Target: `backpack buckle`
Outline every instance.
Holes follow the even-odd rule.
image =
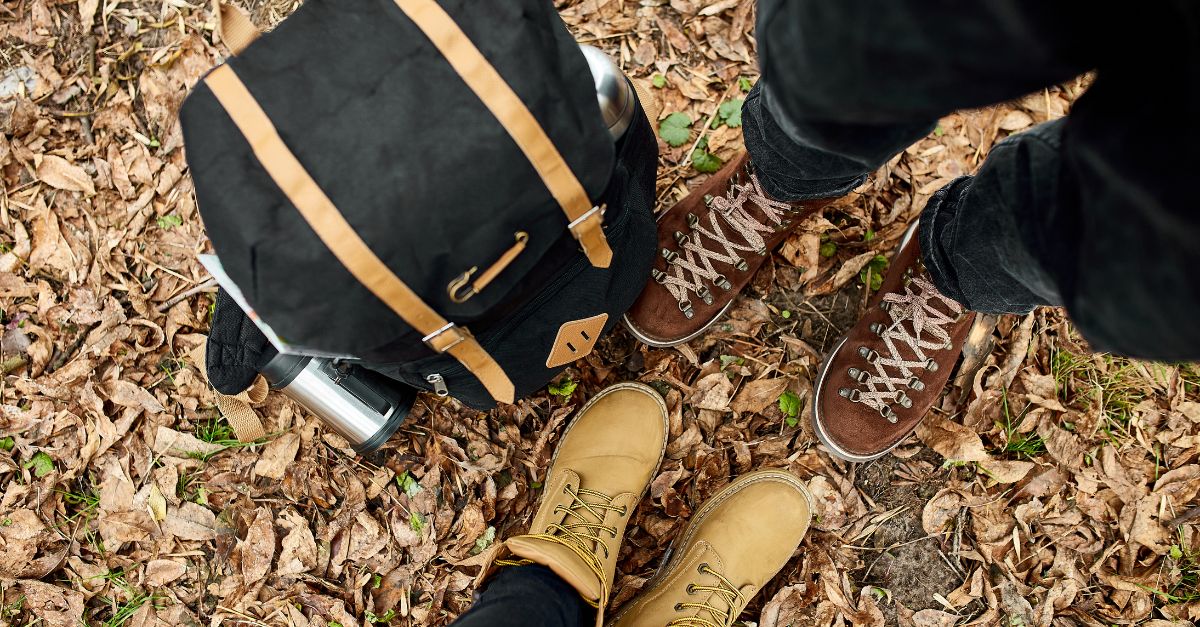
[[[464,329],[460,329],[454,322],[448,322],[447,324],[430,334],[421,339],[428,347],[438,353],[445,353],[466,340],[468,336]],[[451,334],[443,339],[442,335]]]

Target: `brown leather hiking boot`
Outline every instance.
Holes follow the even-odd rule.
[[[746,152],[742,154],[659,217],[657,226],[659,253],[650,281],[624,319],[632,334],[650,346],[666,347],[684,343],[698,336],[719,319],[775,247],[782,243],[796,224],[828,203],[828,199],[790,203],[773,200],[763,190]]]
[[[527,534],[510,538],[492,549],[478,578],[482,583],[500,567],[537,563],[546,566],[579,592],[582,597],[598,609],[597,625],[602,625],[621,542],[628,523],[663,458],[668,430],[668,410],[660,395],[651,387],[639,383],[620,383],[604,389],[581,409],[560,440],[545,481],[543,499]]]
[[[964,312],[961,305],[940,293],[925,274],[914,224],[907,232],[877,293],[871,299],[865,315],[829,354],[816,378],[812,418],[815,434],[834,456],[853,462],[866,462],[888,453],[910,434],[940,395],[953,370],[974,319],[974,312]]]
[[[812,515],[812,497],[801,480],[786,471],[764,470],[742,476],[704,503],[669,550],[658,572],[635,598],[617,612],[609,627],[730,627],[754,595],[783,568],[796,550],[808,529]]]

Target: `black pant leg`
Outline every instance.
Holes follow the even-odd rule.
[[[1072,77],[1094,67],[1114,18],[1092,5],[1034,0],[1001,0],[986,2],[894,0],[759,0],[756,32],[762,78],[746,101],[743,112],[745,142],[768,193],[786,201],[837,195],[852,189],[871,172],[933,129],[938,118],[957,109],[993,104]]]
[[[595,621],[595,612],[573,588],[547,568],[539,565],[504,567],[489,580],[478,594],[475,603],[453,623],[454,627],[582,627]]]

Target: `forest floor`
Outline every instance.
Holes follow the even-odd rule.
[[[842,464],[818,447],[807,422],[814,372],[826,351],[861,314],[872,278],[932,193],[955,177],[975,170],[999,139],[1066,114],[1088,83],[1085,77],[999,106],[953,114],[850,195],[802,225],[766,265],[714,331],[676,350],[647,349],[619,328],[545,392],[484,414],[450,401],[423,396],[402,431],[379,453],[361,458],[288,400],[273,396],[256,408],[271,435],[254,445],[237,442],[190,356],[206,332],[214,288],[194,255],[209,248],[196,206],[175,114],[189,87],[225,56],[207,2],[177,0],[3,0],[0,4],[0,488],[0,625],[446,625],[467,607],[483,548],[528,527],[558,435],[575,408],[604,386],[629,379],[647,382],[665,394],[672,417],[668,457],[633,520],[618,565],[614,603],[636,595],[698,504],[740,474],[756,468],[786,468],[806,480],[819,501],[815,527],[777,579],[755,598],[741,619],[762,627],[857,625],[1181,625],[1200,618],[1200,460],[1200,368],[1093,354],[1060,310],[1001,317],[913,438],[887,457],[865,465]],[[659,206],[667,207],[704,179],[702,168],[741,149],[737,104],[757,76],[751,0],[558,0],[557,7],[578,39],[611,52],[632,76],[649,79],[686,140],[660,141]],[[242,6],[267,29],[297,7],[293,0],[251,0]]]

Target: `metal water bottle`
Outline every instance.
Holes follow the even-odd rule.
[[[357,365],[313,357],[279,354],[267,364],[262,373],[273,390],[277,390],[308,409],[349,442],[356,452],[363,454],[377,450],[397,431],[412,407],[417,391],[412,388]]]
[[[590,45],[580,45],[592,75],[598,102],[603,119],[614,141],[619,140],[628,128],[632,120],[637,107],[633,88],[628,79],[612,59],[600,50]]]

